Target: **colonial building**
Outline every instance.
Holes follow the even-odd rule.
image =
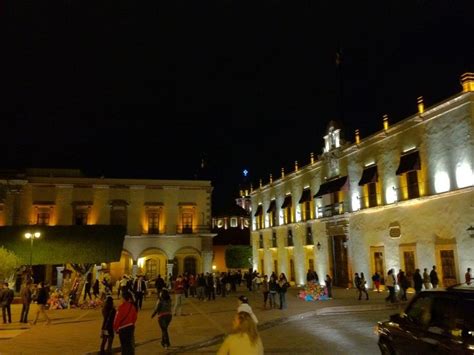
[[[225,255],[227,247],[234,246],[244,245],[248,247],[250,242],[250,217],[248,212],[240,206],[235,204],[212,217],[212,232],[217,234],[213,240],[213,246],[214,256],[213,267],[216,271],[225,272],[229,269],[225,261]]]
[[[285,272],[296,284],[304,284],[307,269],[315,269],[322,280],[326,274],[331,274],[337,286],[351,286],[353,272],[364,272],[367,279],[376,271],[385,276],[390,268],[405,270],[410,276],[416,268],[431,268],[436,264],[441,283],[447,285],[462,281],[467,267],[474,267],[474,235],[470,226],[474,224],[474,73],[461,76],[462,92],[432,107],[425,108],[421,96],[418,100],[418,113],[390,126],[388,117],[384,116],[382,130],[362,140],[357,129],[354,143],[346,142],[342,136],[342,127],[336,122],[329,122],[322,152],[317,158],[312,153],[310,164],[300,168],[296,162],[294,171],[287,174],[282,170],[281,178],[272,181],[252,191],[252,238],[254,268],[266,274]]]
[[[212,270],[212,238],[215,234],[211,234],[211,195],[212,189],[210,181],[197,181],[93,178],[85,177],[77,170],[52,169],[28,169],[22,172],[5,172],[0,182],[0,190],[4,192],[0,202],[0,225],[122,225],[126,227],[127,233],[124,240],[122,256],[119,261],[106,266],[115,279],[123,274],[144,273],[151,279],[160,274],[164,275],[188,272],[207,272]]]

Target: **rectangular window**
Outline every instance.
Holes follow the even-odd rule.
[[[237,218],[233,217],[230,220],[230,227],[234,228],[238,226],[238,222]]]
[[[262,249],[264,248],[263,236],[261,233],[259,236],[259,248]]]
[[[148,214],[148,233],[151,234],[159,234],[159,212],[157,211],[149,211]]]
[[[75,212],[74,219],[74,224],[77,225],[87,225],[88,218],[88,214],[86,210],[79,210]]]
[[[182,215],[182,232],[185,233],[192,233],[193,219],[193,214],[188,212],[183,212]]]
[[[37,225],[49,225],[50,221],[50,213],[48,212],[41,212],[37,214]]]
[[[306,239],[306,245],[314,245],[312,233],[311,227],[308,226],[307,228]]]
[[[277,248],[277,237],[275,232],[273,232],[272,237],[272,248]]]
[[[291,229],[288,230],[287,241],[287,246],[294,246],[293,239],[293,237]]]
[[[284,220],[285,224],[289,224],[292,223],[292,208],[290,207],[288,207],[284,209]]]
[[[127,225],[127,210],[126,206],[113,206],[111,207],[110,216],[110,224],[113,225],[121,225],[126,227]]]
[[[304,202],[302,207],[303,215],[303,220],[305,221],[310,220],[312,216],[311,215],[311,201],[308,201]]]
[[[406,180],[407,184],[408,198],[410,199],[417,198],[420,196],[419,191],[418,179],[417,172],[416,170],[413,170],[406,173]]]
[[[376,207],[377,205],[377,190],[376,183],[374,182],[367,184],[368,200],[368,207]]]

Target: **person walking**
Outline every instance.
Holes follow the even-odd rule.
[[[48,288],[44,285],[44,282],[39,282],[38,287],[37,302],[38,308],[35,319],[32,324],[34,325],[37,323],[40,313],[42,313],[46,319],[47,325],[51,324],[51,321],[46,312],[46,308],[47,302],[49,298],[49,292]]]
[[[363,272],[361,272],[359,279],[359,298],[357,299],[361,300],[362,293],[365,293],[366,297],[366,300],[370,300],[369,299],[368,293],[366,287],[367,281],[366,283],[365,277]]]
[[[8,286],[8,282],[4,282],[3,287],[3,289],[0,295],[0,302],[2,309],[3,322],[4,324],[8,323],[12,323],[11,318],[11,303],[13,302],[14,296],[14,292]]]
[[[287,308],[286,299],[286,294],[287,290],[290,286],[284,273],[281,273],[280,276],[278,283],[278,290],[280,301],[280,310],[285,309]]]
[[[212,273],[208,273],[206,283],[208,299],[210,301],[212,297],[212,300],[215,300],[215,283],[214,276]]]
[[[425,289],[427,290],[431,288],[430,285],[430,279],[429,275],[427,271],[427,268],[424,268],[423,277],[423,284]]]
[[[92,274],[90,271],[87,275],[85,284],[83,301],[85,302],[86,301],[86,297],[89,296],[89,299],[92,300],[91,292],[92,282]]]
[[[380,284],[381,280],[380,278],[380,274],[376,271],[374,275],[372,276],[372,280],[374,284],[375,288],[378,293],[380,293]]]
[[[423,285],[423,281],[422,277],[420,273],[420,269],[416,269],[413,277],[414,285],[415,290],[416,294],[420,293],[422,289]]]
[[[146,282],[144,281],[143,276],[140,275],[135,281],[133,286],[133,290],[135,295],[137,310],[141,310],[143,301],[143,298],[147,288],[146,286]]]
[[[252,320],[250,315],[245,312],[238,312],[233,319],[233,328],[231,334],[227,336],[217,353],[217,355],[238,355],[242,354],[249,355],[264,355],[264,350],[263,345],[257,330],[256,324]]]
[[[270,278],[269,285],[269,304],[271,309],[274,308],[276,308],[277,304],[276,303],[276,295],[278,291],[278,285],[276,277],[273,273]]]
[[[246,296],[242,295],[238,297],[238,304],[237,313],[241,312],[245,312],[249,314],[256,325],[257,323],[258,325],[258,320],[251,307],[248,303],[248,299]]]
[[[264,309],[266,309],[267,302],[269,293],[269,287],[268,276],[266,275],[264,275],[262,285],[262,291],[264,300],[263,300],[264,305]]]
[[[471,268],[467,268],[467,272],[465,274],[465,281],[467,285],[471,285],[472,276],[471,275]]]
[[[155,286],[157,294],[158,299],[160,296],[161,291],[165,288],[165,282],[163,278],[162,278],[160,274],[159,274],[156,279],[155,282]]]
[[[99,298],[100,291],[100,287],[99,280],[97,277],[92,287],[93,293],[95,299]]]
[[[101,328],[101,337],[102,339],[100,349],[100,354],[112,354],[112,348],[114,337],[114,331],[113,326],[116,313],[116,309],[115,309],[113,301],[113,297],[110,295],[106,297],[104,305],[102,309],[103,322]]]
[[[173,315],[175,316],[179,315],[180,317],[182,310],[182,303],[183,299],[184,289],[183,281],[181,275],[178,275],[177,279],[175,280],[174,287],[174,292],[175,296],[174,305]]]
[[[32,298],[32,292],[31,287],[32,283],[28,279],[21,289],[20,293],[20,297],[22,302],[22,308],[21,312],[20,321],[22,323],[28,323],[28,315]]]
[[[395,288],[396,282],[395,276],[394,274],[394,270],[393,268],[388,271],[387,278],[385,282],[385,286],[389,289],[389,295],[384,299],[388,302],[389,301],[392,303],[396,302]]]
[[[409,281],[404,271],[400,271],[400,275],[399,277],[400,281],[399,282],[401,293],[401,300],[403,301],[407,301],[407,290],[409,287],[410,286]]]
[[[328,298],[333,298],[332,293],[332,278],[327,274],[325,279],[325,283],[326,285]]]
[[[438,276],[436,270],[436,266],[433,266],[431,271],[430,274],[430,281],[433,287],[433,288],[437,288],[439,281]]]
[[[114,319],[113,328],[116,333],[118,333],[121,345],[121,353],[124,355],[135,355],[135,342],[134,335],[135,325],[137,318],[137,310],[131,293],[127,291],[122,293],[123,303],[119,306]]]
[[[161,345],[166,349],[170,347],[170,343],[168,331],[169,324],[171,323],[172,317],[171,309],[172,305],[170,296],[167,289],[163,289],[157,302],[156,303],[154,310],[151,316],[152,320],[158,313],[158,322],[162,332],[162,338]]]

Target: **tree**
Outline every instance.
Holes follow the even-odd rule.
[[[227,268],[231,268],[238,269],[248,268],[252,264],[248,261],[252,259],[252,248],[249,246],[230,246],[226,248],[225,257],[226,264]]]
[[[13,252],[6,249],[2,246],[0,246],[0,280],[6,280],[11,279],[15,272],[21,265],[21,261],[19,257]]]

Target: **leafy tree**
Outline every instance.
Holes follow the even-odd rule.
[[[252,262],[248,261],[252,259],[252,248],[249,246],[230,246],[226,248],[225,256],[225,260],[227,268],[239,268],[241,269],[250,267]]]
[[[13,252],[6,249],[2,246],[0,246],[0,280],[6,280],[11,278],[14,273],[21,265],[21,261],[19,257]]]

